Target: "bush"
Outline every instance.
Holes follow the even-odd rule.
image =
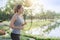
[[[10,20],[13,14],[12,14],[0,13],[0,21],[3,21]]]

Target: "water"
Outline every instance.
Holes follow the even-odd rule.
[[[45,26],[45,28],[44,29],[38,28],[40,27],[36,28],[33,29],[25,32],[30,34],[37,35],[41,35],[51,37],[60,37],[60,24],[59,27],[57,27],[49,32],[49,34],[43,32],[43,30],[45,30],[48,26],[49,25]],[[50,25],[53,25],[57,22],[54,22]],[[59,23],[60,23],[60,19],[56,21],[58,22]]]
[[[56,29],[51,31],[48,35],[48,36],[53,37],[60,37],[60,27],[56,28]]]

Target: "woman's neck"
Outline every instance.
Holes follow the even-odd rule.
[[[18,16],[22,16],[22,14],[16,13]]]
[[[20,13],[16,13],[18,15],[22,15]]]

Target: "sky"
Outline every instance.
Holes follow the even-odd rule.
[[[0,0],[0,8],[5,6],[7,2],[7,0]]]
[[[35,3],[35,7],[39,5],[43,5],[44,10],[49,10],[57,12],[60,12],[60,0],[33,0],[34,2],[32,3]],[[38,7],[37,7],[38,9],[40,8]],[[37,11],[36,9],[35,13]]]
[[[38,13],[40,8],[38,6],[39,3],[41,5],[42,4],[44,8],[44,10],[49,10],[53,11],[60,12],[60,0],[32,0],[33,2],[36,6],[33,7],[35,7],[35,13],[37,11]],[[0,0],[0,7],[4,7],[6,5],[7,1],[8,0]],[[37,6],[37,10],[36,8]],[[37,4],[38,5],[36,5],[36,4]]]
[[[53,11],[60,12],[60,0],[44,0],[43,2],[42,0],[43,6],[44,4],[45,9],[49,9]]]

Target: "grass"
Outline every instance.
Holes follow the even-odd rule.
[[[25,25],[24,30],[29,30],[29,28],[32,29],[37,27],[41,27],[50,24],[52,22],[48,20],[37,20],[36,21],[34,20],[32,21],[32,25],[31,25],[31,22],[27,21],[27,24]],[[10,21],[4,21],[3,23],[9,25]],[[7,28],[4,27],[4,29],[7,29],[8,27]],[[30,28],[31,27],[31,28]]]
[[[60,38],[51,38],[47,37],[49,38],[45,38],[41,36],[36,37],[38,36],[28,35],[30,36],[26,35],[21,35],[20,38],[22,40],[30,40],[28,39],[32,38],[36,40],[60,40]],[[0,36],[0,40],[11,40],[11,38],[8,38],[8,36],[4,38],[1,38]]]
[[[26,24],[24,30],[29,30],[29,28],[31,29],[38,27],[41,27],[47,25],[51,23],[49,20],[40,20],[38,21],[34,21],[33,20],[32,25],[31,24],[31,22],[27,22],[27,26]],[[34,34],[33,36],[29,36],[29,33],[27,38],[26,36],[21,36],[21,40],[29,40],[30,37],[34,37]],[[1,25],[0,29],[3,29],[9,33],[10,31],[8,26],[4,26],[2,27]],[[2,39],[0,36],[0,40],[11,40],[9,36],[5,36],[5,38],[3,35]],[[44,38],[40,38],[40,36],[36,36],[36,38],[35,36],[36,40],[41,40],[39,39],[44,40],[45,40]],[[9,25],[9,23],[11,22],[7,21],[2,22],[5,23]],[[46,40],[47,40],[51,39],[52,40],[51,38],[47,38]],[[22,32],[22,34],[23,34],[23,33]],[[31,26],[31,28],[30,27]]]
[[[39,21],[34,21],[34,22],[33,21],[31,26],[31,22],[28,22],[27,25],[25,25],[25,28],[24,28],[25,30],[29,30],[29,27],[30,29],[36,28],[36,27],[42,27],[42,26],[45,26],[49,24],[52,22],[48,21],[48,20],[43,20],[42,22],[40,19]],[[30,27],[31,27],[31,28]]]

